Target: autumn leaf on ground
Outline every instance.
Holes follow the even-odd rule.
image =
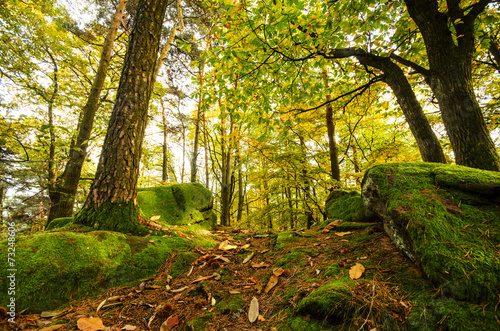
[[[133,331],[137,329],[137,327],[135,326],[129,325],[125,325],[125,326],[121,328],[121,330],[128,331]]]
[[[81,318],[77,321],[77,325],[80,330],[85,331],[93,331],[104,330],[105,328],[101,319],[99,318]]]
[[[251,263],[251,267],[254,268],[262,268],[269,267],[270,265],[266,263],[262,262],[260,263]]]
[[[174,327],[179,324],[179,320],[178,315],[173,315],[175,316],[171,316],[161,325],[160,330],[161,331],[171,330]]]
[[[359,279],[363,274],[365,270],[365,268],[362,264],[358,263],[357,263],[352,267],[350,268],[349,273],[350,278],[354,280],[355,279]]]
[[[285,269],[279,268],[277,268],[273,270],[273,274],[277,277],[278,277],[283,274],[284,270]]]
[[[350,231],[349,231],[347,232],[337,232],[334,234],[341,237],[354,233]]]
[[[328,224],[322,231],[322,233],[327,233],[338,225],[342,220],[338,220],[334,221]]]
[[[39,329],[39,331],[53,331],[58,329],[64,326],[65,326],[65,324],[61,324],[59,325],[55,325],[49,326]]]
[[[248,313],[248,318],[250,322],[251,323],[255,322],[257,319],[259,315],[259,305],[258,301],[256,297],[253,297],[251,301]]]
[[[152,216],[150,219],[150,221],[156,221],[160,219],[161,217],[161,215],[154,215],[156,216]]]
[[[242,263],[245,264],[251,260],[255,253],[253,252],[247,256],[243,261]]]
[[[249,281],[255,284],[259,284],[257,280],[253,277],[251,277],[247,279]]]
[[[277,277],[274,273],[270,278],[268,283],[267,284],[264,291],[267,294],[278,282],[278,275]]]
[[[245,250],[249,248],[250,246],[250,244],[245,244],[245,245],[240,248],[244,250]]]

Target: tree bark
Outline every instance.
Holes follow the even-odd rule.
[[[86,103],[82,111],[82,117],[80,122],[78,135],[75,144],[70,148],[69,157],[63,173],[57,180],[55,191],[51,193],[51,206],[49,213],[47,225],[55,218],[72,216],[75,199],[83,165],[87,152],[88,143],[92,131],[95,114],[99,106],[99,99],[107,75],[107,71],[110,63],[112,50],[117,31],[120,24],[126,4],[128,0],[121,0],[118,5],[114,15],[104,43],[97,71]]]
[[[138,221],[137,194],[137,184],[139,173],[139,165],[148,112],[148,106],[154,82],[154,71],[160,40],[162,24],[167,4],[165,0],[140,0],[138,6],[134,24],[130,37],[116,98],[96,173],[95,178],[92,184],[84,207],[76,217],[74,221],[102,229],[139,234],[145,231]]]
[[[452,146],[457,164],[477,168],[496,171],[500,171],[500,161],[493,142],[488,131],[479,105],[473,89],[472,78],[472,70],[475,47],[475,22],[478,15],[493,1],[483,0],[478,1],[469,7],[467,13],[461,6],[461,2],[457,0],[448,0],[447,12],[443,13],[439,11],[438,2],[434,0],[405,0],[408,12],[419,28],[425,44],[429,63],[429,73],[426,80],[434,93],[439,105],[445,127]],[[450,29],[450,25],[454,27],[455,32]]]
[[[340,181],[340,170],[338,158],[338,153],[336,141],[335,136],[335,123],[333,113],[333,109],[331,103],[326,104],[326,113],[325,111],[326,119],[326,123],[328,135],[329,149],[330,162],[331,168],[331,178],[337,181]],[[327,77],[327,73],[325,70],[324,75],[325,90],[328,90],[329,88]],[[327,102],[331,101],[331,95],[328,94],[326,97]]]
[[[446,159],[444,153],[437,137],[431,127],[417,98],[402,69],[389,58],[366,54],[369,56],[356,56],[360,63],[377,68],[383,71],[384,75],[384,80],[392,90],[400,106],[411,131],[418,145],[421,157],[424,162],[446,163]]]
[[[166,111],[163,99],[161,103],[162,111],[162,116],[163,136],[162,157],[162,181],[163,183],[167,183],[168,179],[168,144],[167,146],[168,138],[168,130],[166,116]]]
[[[193,183],[197,181],[197,161],[199,144],[200,126],[201,118],[202,114],[203,94],[203,88],[205,68],[205,59],[200,61],[200,66],[199,70],[200,76],[200,87],[197,113],[195,121],[195,133],[194,140],[193,153],[191,161],[191,177],[190,179]]]

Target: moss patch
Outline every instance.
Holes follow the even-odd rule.
[[[72,222],[73,222],[73,217],[65,217],[63,218],[59,218],[52,220],[46,228],[46,230],[52,230],[56,229],[61,228]]]
[[[19,285],[16,294],[16,306],[19,311],[26,308],[32,311],[37,311],[54,309],[74,299],[95,294],[107,287],[129,285],[140,279],[153,275],[168,257],[173,249],[186,250],[193,247],[192,243],[184,238],[176,237],[169,238],[159,237],[142,238],[124,235],[120,233],[99,231],[86,234],[79,234],[68,232],[44,233],[28,236],[18,237],[16,244],[16,280]],[[0,282],[0,302],[7,302],[7,282]],[[6,241],[1,243],[0,260],[6,266],[7,260]],[[1,279],[6,279],[7,269],[3,268],[0,272]]]
[[[360,192],[356,191],[338,190],[332,190],[327,199],[325,205],[325,209],[327,217],[331,221],[339,219],[350,222],[371,222],[376,219],[376,215],[365,207]],[[327,222],[323,227],[327,225]]]
[[[166,186],[160,186],[149,188],[141,188],[138,192],[138,203],[144,216],[149,219],[153,216],[159,215],[160,219],[156,221],[165,225],[184,225],[194,223],[204,223],[205,227],[212,228],[215,223],[214,215],[212,211],[213,197],[211,192],[198,183],[190,183],[186,184],[177,184]]]

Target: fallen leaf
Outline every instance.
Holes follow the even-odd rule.
[[[156,221],[160,219],[161,217],[161,215],[154,215],[156,216],[152,216],[150,219],[150,221]]]
[[[279,330],[275,327],[271,327],[270,330],[271,331],[277,331]]]
[[[365,268],[362,264],[358,263],[355,264],[355,265],[350,268],[349,273],[350,278],[354,280],[355,279],[359,279],[363,274],[365,270]]]
[[[261,254],[262,254],[266,253],[270,251],[270,249],[264,249],[258,252]]]
[[[320,274],[320,270],[318,269],[316,269],[316,274],[319,275]]]
[[[215,306],[216,302],[216,299],[212,297],[211,300],[211,305],[214,306]]]
[[[229,290],[229,293],[232,294],[241,294],[241,292],[237,290]]]
[[[227,263],[230,263],[230,260],[227,258],[222,256],[222,255],[218,255],[213,259],[219,259]]]
[[[243,261],[242,263],[245,264],[251,260],[255,253],[253,252],[247,256]]]
[[[219,244],[219,245],[218,249],[221,250],[227,245],[229,244],[229,241],[227,240],[224,241]]]
[[[99,311],[104,305],[108,300],[109,299],[106,299],[102,301],[99,305],[96,311],[96,313],[99,312]]]
[[[328,224],[322,231],[322,233],[327,233],[338,225],[342,220],[338,220],[334,221]]]
[[[280,268],[279,268],[277,268],[273,270],[273,274],[277,277],[279,277],[282,273],[283,275],[284,269]]]
[[[336,232],[335,235],[342,237],[353,233],[350,231],[346,232]]]
[[[178,293],[183,291],[187,289],[188,287],[189,286],[185,286],[174,290],[169,290],[173,293]]]
[[[38,330],[40,331],[53,331],[58,329],[66,325],[64,324],[58,324],[60,325],[56,325],[45,327]]]
[[[156,241],[152,240],[147,241],[150,243],[154,243]]]
[[[41,313],[40,316],[40,317],[45,318],[51,318],[60,315],[66,311],[64,310],[62,311],[46,311]]]
[[[249,278],[247,280],[255,284],[259,284],[257,280],[253,277]]]
[[[174,327],[179,324],[179,320],[178,315],[173,315],[175,316],[171,316],[161,325],[160,330],[161,331],[170,330]]]
[[[277,276],[273,274],[270,278],[268,283],[267,284],[264,290],[265,293],[267,294],[278,282],[278,276]]]
[[[257,319],[259,315],[259,303],[256,297],[253,297],[251,301],[248,313],[248,318],[250,322],[251,323],[255,322]]]
[[[256,268],[262,268],[269,267],[270,265],[263,262],[259,263],[251,263],[251,267]]]
[[[227,245],[223,247],[223,250],[226,251],[236,249],[239,247],[235,245]]]
[[[249,244],[246,244],[240,248],[243,249],[245,250],[247,249],[252,245]]]
[[[101,319],[99,318],[81,318],[77,321],[77,325],[80,330],[85,331],[93,331],[104,330],[105,328]]]
[[[259,323],[260,322],[266,321],[264,317],[263,316],[259,314],[258,319]]]
[[[137,329],[137,327],[135,326],[129,325],[125,325],[125,326],[120,329],[122,330],[129,331],[133,331]]]

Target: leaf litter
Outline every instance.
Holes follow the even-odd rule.
[[[392,277],[395,270],[381,267],[382,260],[390,255],[402,264],[406,263],[411,269],[411,264],[392,246],[379,247],[379,242],[387,236],[381,232],[372,234],[372,238],[360,244],[341,241],[339,236],[330,236],[327,231],[322,232],[317,229],[301,231],[289,245],[276,246],[277,234],[268,231],[263,234],[231,230],[235,233],[211,232],[220,244],[213,249],[193,248],[200,257],[178,277],[171,277],[170,269],[175,262],[175,255],[167,259],[155,276],[137,282],[136,286],[127,286],[111,288],[97,298],[87,298],[71,303],[71,308],[43,318],[38,314],[21,315],[15,320],[26,329],[36,330],[38,321],[63,321],[67,323],[57,326],[58,330],[107,331],[130,330],[194,330],[188,322],[205,316],[204,330],[223,330],[232,331],[257,328],[279,330],[278,325],[293,314],[291,307],[296,307],[301,299],[331,280],[347,276],[357,283],[352,289],[353,297],[362,305],[375,305],[375,288],[381,305],[395,305],[395,314],[403,322],[412,306],[405,296],[394,290],[397,286],[380,280],[383,276]],[[228,313],[218,308],[224,300],[240,296],[245,302],[234,312]],[[282,262],[299,249],[306,253],[295,262],[288,264]],[[9,324],[0,321],[0,329],[14,330]],[[335,276],[328,272],[331,267],[339,268],[339,275]],[[240,232],[246,239],[235,240],[231,235]],[[296,289],[298,294],[286,297],[287,291]],[[382,258],[374,255],[377,250],[385,250]],[[351,237],[365,229],[349,232]],[[363,260],[364,266],[360,264],[358,260]],[[337,226],[337,222],[329,230]]]

